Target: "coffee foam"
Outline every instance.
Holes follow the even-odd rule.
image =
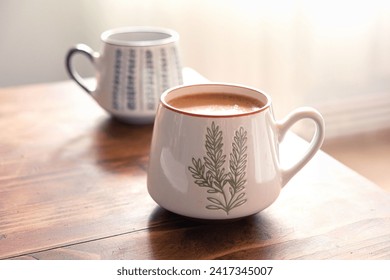
[[[264,103],[254,98],[249,97],[236,94],[226,93],[200,93],[198,94],[194,94],[186,95],[174,98],[168,102],[172,107],[189,113],[205,115],[233,115],[249,113],[256,111],[264,107]]]

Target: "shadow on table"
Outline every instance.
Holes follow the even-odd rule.
[[[241,219],[229,222],[217,221],[192,220],[167,211],[157,206],[149,219],[149,240],[154,259],[243,259],[255,257],[257,259],[272,259],[272,249],[266,246],[275,243],[275,239],[288,233],[280,232],[282,227],[278,227],[277,223],[271,221],[268,216],[264,212]],[[248,254],[249,251],[255,251],[255,254],[252,252]]]
[[[138,166],[145,171],[149,154],[153,125],[136,125],[126,124],[113,118],[105,118],[96,127],[93,142],[93,150],[95,154],[98,165],[107,171],[115,173],[125,173],[134,166]]]

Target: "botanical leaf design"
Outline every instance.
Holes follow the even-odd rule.
[[[224,207],[223,203],[217,199],[212,197],[207,197],[207,201],[208,200],[213,203],[220,206]]]
[[[236,200],[232,205],[232,209],[233,208],[243,205],[247,200],[248,199],[244,199],[240,200]],[[245,194],[244,192],[243,194]]]
[[[214,205],[207,205],[206,208],[210,210],[224,210],[224,207],[222,207]]]
[[[229,161],[229,171],[227,174],[224,166],[226,159],[226,155],[223,155],[223,136],[219,126],[212,122],[211,127],[206,127],[205,144],[206,154],[203,158],[203,163],[200,158],[196,159],[192,157],[192,166],[188,167],[194,179],[194,183],[201,187],[208,188],[207,193],[215,195],[206,199],[213,204],[206,205],[206,209],[213,210],[223,210],[228,215],[231,210],[242,205],[247,201],[244,190],[247,181],[245,178],[246,174],[247,154],[246,155],[247,148],[246,144],[247,140],[247,133],[242,126],[236,131],[233,138],[232,149]],[[225,187],[227,183],[231,186]]]

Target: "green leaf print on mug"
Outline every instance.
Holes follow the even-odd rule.
[[[245,192],[245,187],[247,180],[245,179],[246,173],[247,153],[246,155],[247,148],[246,144],[247,140],[247,133],[242,126],[235,133],[232,145],[232,152],[230,153],[229,166],[230,171],[226,173],[224,166],[226,159],[226,155],[223,155],[222,146],[223,148],[223,139],[222,132],[219,127],[213,121],[211,127],[207,127],[206,142],[205,140],[206,155],[203,159],[199,158],[198,159],[192,158],[192,166],[188,167],[196,184],[200,187],[207,188],[207,193],[214,195],[206,197],[209,203],[206,208],[210,210],[223,210],[228,215],[231,210],[242,205],[247,201]]]

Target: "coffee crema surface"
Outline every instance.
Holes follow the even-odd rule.
[[[259,100],[253,98],[237,94],[225,93],[200,93],[198,94],[192,94],[176,97],[172,99],[168,102],[171,106],[183,111],[190,113],[204,115],[235,115],[249,113],[257,111],[266,105]]]

